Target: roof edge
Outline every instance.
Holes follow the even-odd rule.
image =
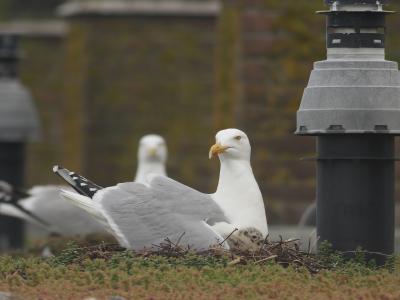
[[[129,1],[123,0],[103,1],[105,0],[96,1],[90,0],[82,2],[74,0],[60,5],[57,10],[58,15],[65,18],[83,16],[108,16],[131,15],[158,16],[174,16],[209,17],[214,17],[218,16],[221,10],[221,4],[219,0],[199,1],[186,1],[178,0],[162,1],[162,2],[153,0]]]
[[[21,36],[32,37],[47,37],[62,38],[67,34],[68,30],[68,25],[65,21],[57,20],[39,20],[41,21],[33,20],[14,20],[16,21],[4,22],[0,22],[0,34],[13,34]]]

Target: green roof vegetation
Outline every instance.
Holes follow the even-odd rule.
[[[252,260],[251,255],[227,254],[221,255],[216,252],[201,255],[188,252],[182,255],[173,249],[169,253],[161,251],[157,254],[146,253],[138,254],[109,246],[81,247],[74,243],[69,243],[68,247],[61,251],[55,256],[50,258],[7,256],[0,256],[0,290],[10,292],[22,299],[83,299],[88,296],[103,300],[116,295],[129,299],[397,299],[400,295],[399,285],[400,281],[400,258],[393,258],[386,267],[377,268],[373,263],[366,263],[364,252],[358,250],[353,260],[346,260],[341,255],[330,250],[329,246],[324,246],[320,254],[314,257],[324,268],[314,274],[294,261],[288,266],[278,263],[272,259],[261,262]]]

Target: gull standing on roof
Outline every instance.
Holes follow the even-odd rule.
[[[33,226],[32,231],[37,232],[37,229],[43,229],[47,232],[56,233],[67,236],[78,235],[85,235],[93,233],[101,233],[105,231],[104,227],[96,221],[85,212],[60,197],[60,189],[73,191],[70,187],[66,186],[50,185],[36,186],[27,191],[22,192],[18,189],[0,181],[0,199],[3,203],[0,204],[0,214],[16,217],[26,221]],[[138,165],[135,180],[141,183],[147,183],[146,178],[150,173],[160,175],[166,176],[165,166],[167,158],[167,150],[165,140],[159,135],[152,134],[142,137],[139,143],[138,154]],[[15,207],[15,202],[19,207]]]
[[[96,190],[96,185],[86,179],[74,173],[73,177],[69,176],[70,172],[57,166],[53,170],[63,178],[80,193],[62,191],[61,195],[76,205],[87,211],[108,228],[124,248],[140,250],[158,245],[167,239],[183,246],[188,246],[196,250],[204,250],[222,241],[238,228],[239,231],[250,229],[259,233],[263,239],[267,236],[268,230],[263,199],[250,164],[251,148],[249,140],[245,133],[237,129],[226,129],[217,133],[215,145],[211,147],[209,154],[210,158],[218,155],[221,164],[219,181],[217,191],[211,195],[202,193],[169,178],[162,176],[150,176],[148,185],[137,183],[123,183],[96,191],[87,190],[91,186]],[[230,248],[227,244],[223,243],[224,248]]]

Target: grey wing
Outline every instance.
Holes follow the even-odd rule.
[[[203,194],[168,178],[162,177],[157,177],[150,182],[150,187],[137,183],[125,183],[99,191],[95,196],[94,200],[101,204],[103,212],[111,227],[117,235],[117,239],[126,247],[137,250],[145,248],[151,248],[162,243],[168,238],[171,242],[176,243],[179,239],[179,245],[185,247],[198,250],[204,250],[222,241],[222,237],[204,221],[209,218],[226,220],[222,211],[209,195]]]
[[[151,182],[151,188],[160,200],[166,201],[175,207],[178,212],[185,215],[191,215],[194,217],[206,220],[209,225],[212,225],[217,222],[228,222],[223,212],[217,203],[208,195],[200,192],[167,177],[161,176],[155,176]]]

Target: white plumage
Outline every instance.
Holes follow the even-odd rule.
[[[200,250],[205,249],[223,240],[236,229],[243,230],[250,228],[257,231],[264,237],[268,234],[263,198],[253,174],[250,162],[251,148],[247,135],[238,129],[228,129],[219,132],[216,136],[216,144],[210,148],[210,157],[218,155],[221,163],[220,176],[217,191],[213,195],[204,194],[166,177],[160,176],[151,176],[148,185],[136,183],[125,183],[103,189],[97,192],[92,199],[70,191],[62,191],[62,196],[76,205],[87,211],[103,223],[124,247],[135,249],[150,248],[168,238],[172,241],[180,240],[181,245],[189,246],[193,249]]]

